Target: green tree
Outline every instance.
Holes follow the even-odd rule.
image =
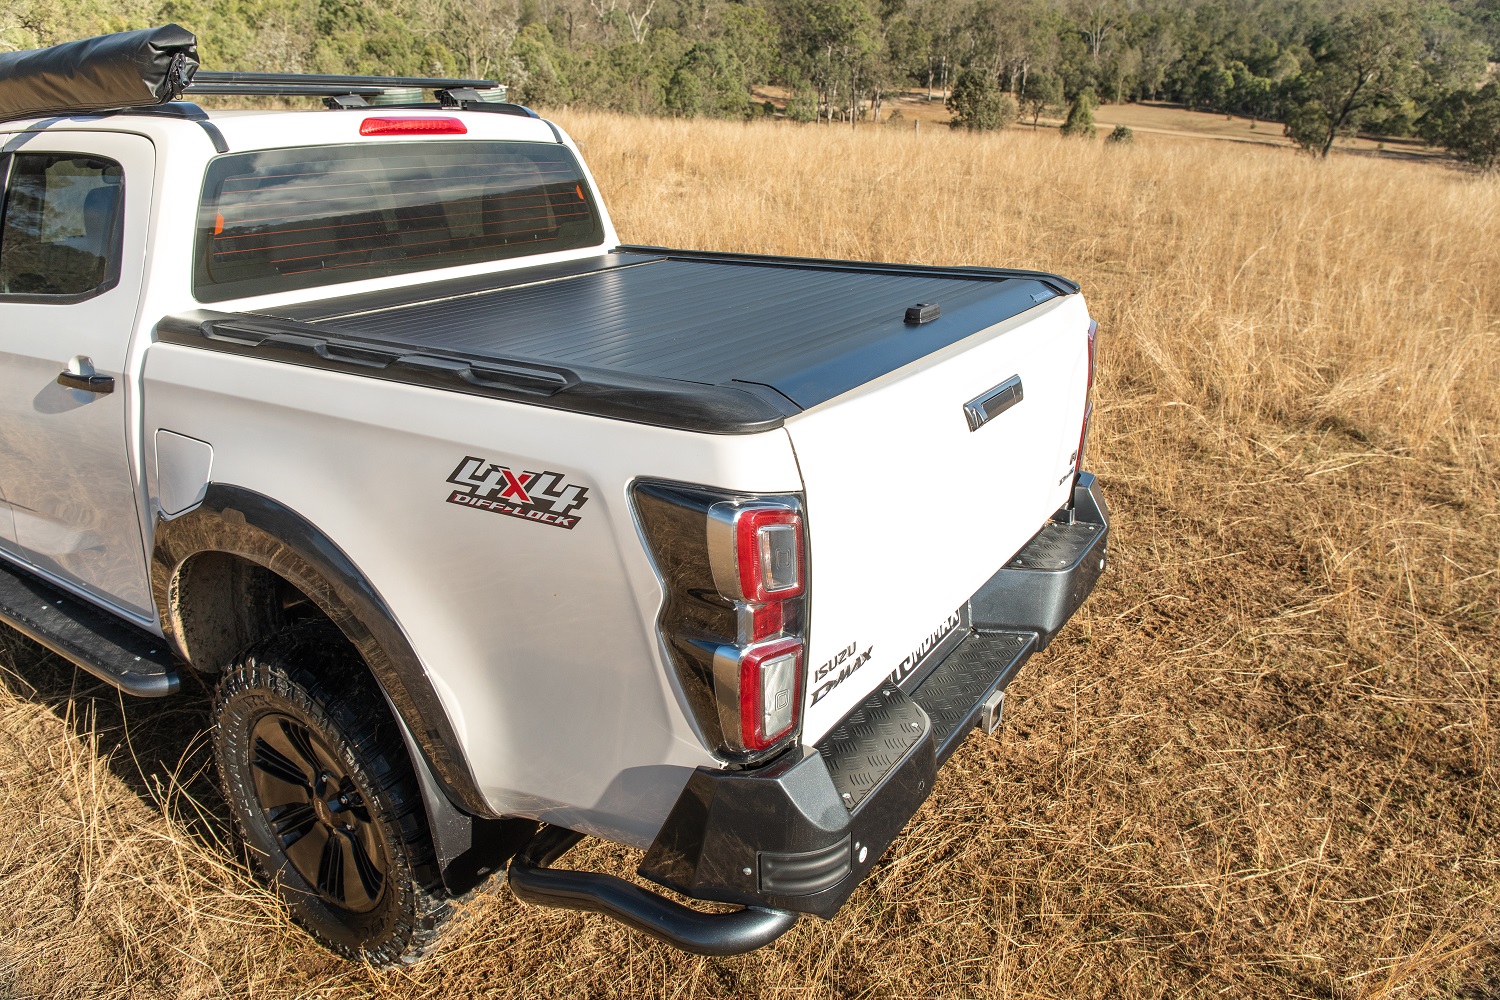
[[[989,73],[970,69],[960,73],[946,106],[954,113],[953,127],[979,131],[991,131],[1003,128],[1017,118],[1018,110],[1014,98],[1000,91],[994,79]]]
[[[1411,4],[1400,0],[1377,5],[1357,6],[1334,22],[1314,68],[1300,77],[1291,88],[1290,103],[1284,115],[1284,133],[1305,150],[1326,158],[1338,136],[1353,133],[1399,102],[1414,82],[1420,41],[1417,18]]]
[[[1446,148],[1462,161],[1481,171],[1500,170],[1500,83],[1492,82],[1477,91],[1463,90],[1452,92],[1433,106],[1418,123],[1419,132],[1426,141]]]
[[[810,81],[817,94],[820,108],[831,122],[836,109],[847,107],[853,112],[853,98],[863,82],[868,61],[879,43],[878,22],[867,0],[777,0],[776,12],[779,25],[783,59],[793,78]]]
[[[804,88],[794,92],[786,104],[784,113],[789,120],[797,122],[812,122],[817,120],[819,112],[817,97]]]
[[[744,118],[749,108],[750,87],[743,66],[730,48],[718,41],[696,43],[687,51],[673,73],[666,87],[665,104],[673,114],[684,117],[705,116],[727,118]]]
[[[522,30],[513,44],[512,51],[519,68],[512,92],[512,99],[525,104],[548,105],[564,103],[568,98],[568,87],[558,67],[560,53],[547,26],[541,23],[532,23]]]
[[[1064,99],[1062,80],[1057,74],[1046,70],[1038,70],[1028,74],[1021,92],[1020,105],[1027,116],[1032,118],[1033,128],[1038,126],[1040,116],[1050,107],[1062,106]]]
[[[1096,103],[1095,95],[1092,89],[1085,89],[1072,102],[1065,122],[1061,129],[1061,134],[1068,136],[1077,136],[1091,139],[1095,137],[1097,132],[1093,114]]]

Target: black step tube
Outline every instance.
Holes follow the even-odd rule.
[[[723,956],[741,954],[768,945],[791,928],[799,915],[781,910],[751,907],[725,913],[702,913],[618,877],[602,873],[554,869],[549,867],[581,840],[583,835],[562,827],[549,826],[542,829],[512,860],[507,871],[511,889],[520,899],[538,905],[601,913],[695,955]]]

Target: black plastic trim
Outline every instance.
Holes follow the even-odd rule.
[[[853,870],[852,838],[847,836],[827,847],[810,851],[785,853],[775,852],[760,852],[758,857],[759,887],[762,892],[779,895],[810,895],[832,887],[841,881]]]
[[[218,154],[228,153],[229,147],[221,131],[200,107],[189,102],[173,102],[157,106],[141,108],[124,109],[114,113],[118,115],[180,118],[195,122],[204,132]]]
[[[190,559],[202,553],[224,553],[241,557],[266,568],[294,585],[342,630],[361,655],[387,697],[409,729],[434,777],[463,810],[478,817],[497,818],[484,800],[462,751],[463,746],[420,660],[382,596],[342,550],[318,528],[280,502],[250,490],[228,484],[211,483],[198,507],[171,520],[157,520],[151,562],[151,579],[154,601],[161,614],[163,631],[184,659],[190,659],[176,620],[176,590],[181,570]]]
[[[511,889],[520,899],[538,905],[599,912],[685,951],[701,955],[720,956],[741,954],[769,944],[796,925],[798,914],[755,906],[727,913],[705,913],[691,909],[644,888],[609,874],[554,869],[549,867],[583,838],[581,834],[559,827],[545,827],[512,861],[507,872]]]

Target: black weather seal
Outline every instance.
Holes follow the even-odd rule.
[[[221,131],[211,122],[206,119],[197,120],[199,125],[207,135],[215,149],[216,153],[223,154],[229,152],[229,147]]]
[[[608,874],[554,869],[549,867],[582,839],[582,834],[560,827],[544,827],[511,861],[507,875],[512,890],[520,899],[537,905],[601,913],[682,950],[700,955],[721,956],[742,954],[770,944],[797,923],[797,913],[753,906],[725,913],[706,913],[691,909],[623,879]]]
[[[1081,289],[1080,284],[1055,274],[1031,270],[970,266],[945,266],[913,265],[860,261],[673,249],[646,245],[622,245],[614,252],[652,254],[683,261],[769,267],[791,267],[829,271],[957,278],[971,280],[1003,281],[1020,278],[1040,281],[1061,295],[1077,294]]]

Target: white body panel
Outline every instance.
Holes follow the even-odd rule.
[[[815,742],[934,632],[1068,500],[1087,384],[1087,316],[1081,295],[1049,302],[786,422],[806,487],[811,563],[811,622],[803,729],[804,742]],[[1016,374],[1022,378],[1024,399],[971,432],[962,406]]]
[[[496,812],[551,820],[624,842],[646,847],[694,766],[714,763],[693,728],[654,631],[662,591],[637,534],[626,488],[637,477],[703,482],[753,492],[796,492],[802,485],[785,431],[738,437],[693,434],[158,343],[148,355],[145,371],[147,435],[161,428],[213,444],[213,479],[272,496],[323,530],[375,585],[420,656],[460,736],[479,786]],[[589,492],[570,531],[445,502],[453,487],[447,479],[468,455],[519,470],[555,472]]]

